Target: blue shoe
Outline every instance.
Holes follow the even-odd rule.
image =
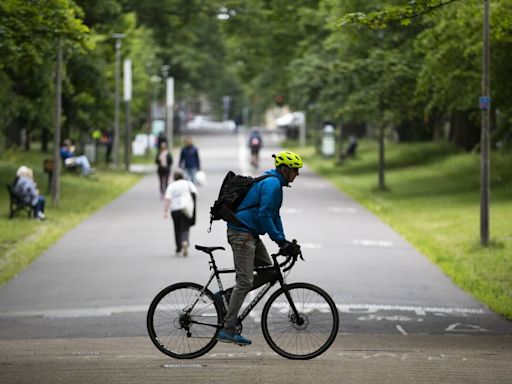
[[[251,340],[247,339],[239,334],[226,332],[222,328],[217,334],[216,339],[219,341],[229,343],[233,343],[242,346],[250,345],[252,343]]]

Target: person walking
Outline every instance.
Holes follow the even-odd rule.
[[[170,183],[165,192],[164,201],[164,208],[163,217],[167,218],[170,211],[173,222],[176,247],[176,256],[188,256],[189,234],[191,225],[195,224],[195,219],[197,188],[193,183],[185,179],[182,170],[175,170],[173,177],[174,181]]]
[[[248,292],[266,283],[274,277],[274,272],[260,273],[253,277],[254,266],[272,265],[270,257],[260,237],[266,233],[279,246],[281,254],[296,256],[300,253],[300,246],[287,240],[285,236],[280,215],[280,208],[282,204],[283,196],[282,188],[291,184],[298,175],[303,163],[299,155],[289,151],[281,151],[277,155],[273,155],[275,168],[264,173],[271,176],[253,184],[239,206],[235,215],[242,225],[237,226],[228,222],[227,235],[228,241],[232,249],[236,275],[235,284],[229,299],[229,304],[223,327],[217,334],[217,340],[242,345],[248,345],[252,342],[236,331],[237,325],[238,313]]]
[[[46,218],[44,211],[45,209],[45,200],[43,196],[39,194],[36,182],[34,180],[32,169],[26,166],[21,166],[16,173],[16,177],[13,183],[13,192],[22,199],[25,204],[31,204],[33,212],[33,217],[38,220],[45,220]]]
[[[157,165],[157,173],[159,178],[160,190],[161,199],[163,199],[167,188],[169,183],[169,178],[173,161],[172,156],[170,152],[167,147],[167,142],[162,142],[158,150],[155,161]]]
[[[112,160],[111,156],[112,152],[113,144],[113,139],[112,132],[110,129],[106,129],[102,132],[102,136],[100,140],[101,142],[105,147],[105,160],[106,164],[110,164]]]
[[[184,169],[188,180],[192,181],[195,184],[197,184],[196,175],[200,168],[199,152],[196,146],[194,146],[193,142],[191,137],[185,137],[184,142],[184,146],[181,150],[179,162],[180,168]]]

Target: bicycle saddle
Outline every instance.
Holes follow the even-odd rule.
[[[197,245],[195,245],[195,249],[211,254],[213,251],[218,250],[225,250],[225,248],[220,246],[214,247],[208,247]]]

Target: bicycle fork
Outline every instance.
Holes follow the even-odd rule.
[[[300,326],[304,325],[304,320],[298,311],[285,283],[282,283],[281,286],[290,305],[292,311],[292,315],[290,316],[290,320]]]

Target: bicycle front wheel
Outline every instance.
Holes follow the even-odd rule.
[[[318,356],[327,350],[332,344],[336,338],[339,326],[339,316],[335,303],[327,293],[318,287],[307,283],[294,283],[287,286],[286,290],[281,288],[274,292],[264,306],[262,313],[262,329],[264,337],[271,348],[281,356],[291,359],[310,359]],[[298,313],[293,311],[290,301],[292,301]],[[290,300],[286,297],[288,291]]]
[[[200,285],[195,283],[178,283],[163,289],[154,299],[149,308],[147,318],[147,327],[150,339],[159,350],[170,357],[181,359],[189,359],[198,357],[206,353],[214,347],[217,342],[215,338],[221,319],[221,311],[211,292]]]

